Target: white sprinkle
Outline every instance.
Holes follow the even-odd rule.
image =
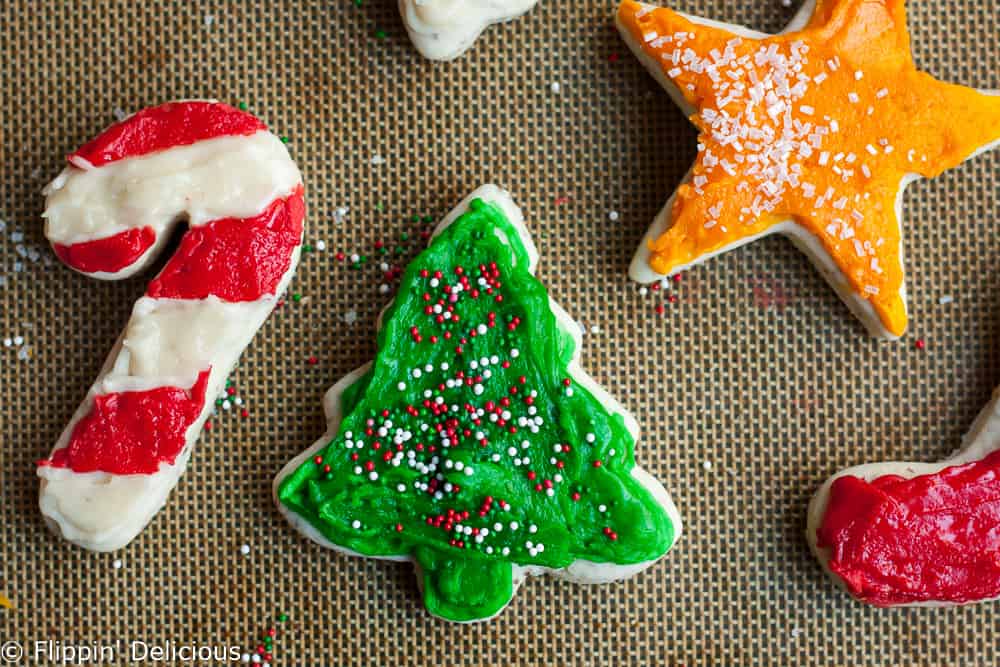
[[[112,567],[117,570],[122,568],[123,566],[123,561],[119,559],[115,559],[112,564]]]
[[[860,98],[857,93],[852,91],[848,93],[848,97],[849,101],[853,104],[857,104],[860,100]]]
[[[944,305],[952,303],[955,299],[950,295],[944,295],[938,298],[938,302],[940,305]]]
[[[376,166],[384,164],[386,161],[386,159],[380,155],[376,154],[371,159],[371,164]]]
[[[249,545],[247,544],[243,544],[240,548],[240,553],[245,556],[250,554],[250,550],[251,550]]]
[[[326,244],[324,240],[319,240],[315,242],[314,246],[317,251],[325,251],[326,247]]]
[[[359,529],[362,525],[360,521],[358,520],[354,520],[351,525],[353,529]]]
[[[854,73],[854,76],[855,80],[860,80],[862,79],[864,75],[862,71],[859,70]]]
[[[807,105],[801,105],[800,108],[800,112],[806,115],[813,115],[815,111],[814,107]]]
[[[552,82],[550,85],[551,92],[555,94],[559,94],[561,91],[561,84],[558,82]]]
[[[215,19],[214,15],[210,14],[206,14],[205,16],[204,14],[204,24],[206,27],[210,27],[213,23]]]
[[[871,144],[867,144],[865,148],[872,155],[877,155],[878,153],[877,149]]]
[[[619,212],[615,210],[611,210],[608,214],[609,219],[614,222],[618,220],[620,216]]]
[[[886,98],[884,97],[888,96],[889,92],[887,88],[881,88],[883,89],[879,89],[876,93],[876,98],[879,99]]]
[[[404,382],[399,382],[397,385],[397,389],[400,391],[404,391],[407,387],[406,383]]]
[[[711,470],[712,466],[712,462],[708,460],[706,460],[702,462],[702,466],[707,472],[707,470]]]

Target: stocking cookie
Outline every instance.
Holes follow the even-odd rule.
[[[422,55],[428,59],[446,61],[457,58],[469,49],[482,32],[491,24],[509,21],[529,11],[539,0],[399,0],[399,5],[405,26],[413,44]]]
[[[1000,404],[1000,390],[996,391],[966,436],[961,450],[944,462],[933,464],[896,462],[861,465],[840,472],[822,485],[811,501],[808,512],[807,540],[826,571],[857,600],[880,606],[946,606],[1000,599]]]
[[[680,534],[681,521],[663,486],[634,463],[637,422],[578,366],[580,327],[553,302],[533,274],[538,257],[518,209],[507,193],[489,184],[475,191],[444,219],[429,247],[405,270],[396,299],[383,314],[375,361],[342,379],[324,398],[328,432],[279,472],[274,487],[277,506],[294,526],[317,543],[347,554],[414,562],[427,609],[440,618],[461,622],[486,620],[503,610],[527,575],[549,574],[581,583],[606,582],[634,575],[664,555]]]
[[[67,540],[91,550],[108,551],[122,547],[135,537],[163,505],[182,474],[204,422],[229,373],[291,279],[299,258],[304,208],[302,179],[284,144],[254,116],[221,103],[188,100],[146,109],[112,126],[69,156],[69,165],[46,189],[45,232],[59,258],[77,271],[101,279],[125,278],[150,264],[181,220],[190,226],[173,255],[134,306],[131,317],[85,399],[71,419],[48,458],[39,462],[40,506],[48,524]]]
[[[997,144],[1000,139],[1000,98],[994,93],[943,83],[916,69],[910,53],[903,0],[810,0],[781,35],[768,35],[628,0],[620,3],[616,21],[626,42],[699,130],[698,154],[690,172],[650,227],[632,262],[630,276],[638,282],[651,282],[769,234],[786,234],[811,259],[849,307],[874,335],[891,338],[903,335],[907,322],[900,222],[903,187],[919,176],[932,177]]]

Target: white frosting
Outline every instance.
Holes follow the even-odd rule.
[[[829,548],[819,549],[817,531],[823,520],[830,498],[830,488],[836,479],[846,476],[853,476],[868,481],[886,475],[897,475],[907,479],[922,475],[936,474],[946,468],[980,460],[1000,448],[1000,388],[996,388],[990,401],[981,411],[963,440],[960,449],[943,461],[931,464],[916,462],[884,462],[858,465],[842,470],[824,482],[811,499],[807,514],[806,538],[810,548],[825,570],[837,584],[846,590],[841,579],[830,571],[828,565],[832,554]],[[955,602],[929,601],[895,606],[925,606],[930,607],[955,606]],[[988,601],[975,600],[969,603]]]
[[[713,252],[703,254],[690,263],[675,268],[673,274],[685,271],[712,258],[761,238],[775,234],[786,236],[808,257],[853,313],[873,336],[889,340],[900,338],[887,329],[869,300],[859,294],[816,236],[791,218],[774,224],[762,233],[744,238]],[[672,220],[672,208],[676,193],[676,189],[655,218],[640,242],[629,267],[629,276],[636,282],[649,284],[667,276],[653,270],[649,263],[651,252],[649,245],[668,230]],[[622,36],[634,54],[664,89],[685,115],[690,118],[695,112],[682,93],[664,72],[659,62],[644,52],[642,46],[619,20],[617,24]],[[722,29],[748,39],[762,39],[771,36],[739,25],[725,23],[686,14],[681,14],[694,23]],[[815,0],[807,0],[779,35],[803,29],[815,10]],[[907,185],[921,177],[915,173],[905,174],[899,183],[895,203],[896,224],[901,224],[903,217],[903,192]],[[995,142],[976,150],[968,159],[1000,144]],[[900,287],[900,295],[905,309],[907,293],[904,281]],[[901,268],[903,264],[902,232],[900,228],[900,243],[899,254]],[[689,182],[691,175],[690,170],[681,183]],[[996,91],[980,91],[986,94],[1000,94]]]
[[[273,498],[280,512],[298,531],[317,544],[349,556],[369,557],[329,541],[305,519],[285,507],[278,499],[278,490],[283,480],[294,472],[305,462],[327,446],[337,435],[342,417],[342,394],[369,370],[370,362],[344,376],[324,394],[323,407],[328,429],[313,445],[288,462],[276,476],[272,486]],[[561,579],[583,584],[606,583],[634,576],[657,561],[623,565],[578,559],[563,569],[513,565],[514,594],[527,577],[549,574]],[[508,192],[492,184],[486,184],[475,190],[462,200],[434,229],[435,236],[468,210],[468,202],[477,198],[498,206],[516,230],[529,256],[529,272],[534,273],[538,259],[538,252],[524,222],[523,214]],[[549,303],[559,328],[574,339],[574,353],[567,369],[572,379],[585,388],[610,412],[622,415],[627,428],[638,443],[639,430],[637,421],[578,365],[582,339],[579,325],[550,297]],[[659,481],[637,465],[631,471],[632,476],[644,486],[663,508],[674,528],[674,539],[668,550],[675,544],[682,531],[681,517],[669,494]],[[422,586],[423,580],[418,562],[407,556],[375,557],[391,561],[411,561],[415,567],[418,584]],[[489,620],[485,618],[469,622],[479,622]],[[381,314],[377,326],[381,329]]]
[[[539,0],[399,0],[400,11],[410,37],[418,51],[425,57],[432,60],[451,60],[458,57],[470,47],[486,27],[492,24],[510,20],[528,12]]]
[[[230,365],[239,355],[246,342],[247,331],[253,331],[261,325],[274,305],[274,297],[254,302],[226,303],[214,296],[201,300],[155,299],[144,296],[136,302],[126,331],[119,359],[124,366],[120,371],[117,365],[111,374],[112,378],[121,372],[130,377],[159,377],[177,375],[184,376],[193,375],[212,364]]]
[[[159,236],[180,219],[186,218],[193,227],[217,219],[231,217],[243,218],[257,215],[276,198],[287,196],[301,181],[301,175],[279,138],[265,130],[252,135],[219,137],[142,156],[123,159],[97,168],[83,169],[70,165],[46,187],[45,233],[50,242],[67,245],[105,238],[135,228],[152,227]]]
[[[90,412],[95,396],[113,392],[144,391],[163,386],[191,387],[200,372],[211,368],[203,411],[185,433],[185,446],[173,465],[164,464],[152,475],[119,475],[97,472],[80,474],[64,468],[40,466],[40,507],[48,525],[66,539],[89,550],[112,551],[129,543],[161,508],[184,471],[200,431],[238,358],[275,306],[293,276],[301,253],[297,246],[275,292],[253,302],[227,303],[213,296],[200,300],[140,298],[133,307],[132,315],[94,383],[52,450],[66,448],[76,423]],[[47,188],[47,234],[53,242],[77,242],[103,237],[146,224],[157,230],[158,242],[138,264],[147,264],[168,236],[166,229],[185,216],[193,226],[221,218],[246,218],[258,215],[276,198],[285,197],[301,183],[299,172],[280,139],[263,131],[250,136],[218,138],[87,169],[70,167]],[[117,274],[96,277],[122,277],[137,270],[133,266]]]

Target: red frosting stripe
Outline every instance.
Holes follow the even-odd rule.
[[[154,230],[150,226],[128,230],[109,237],[70,245],[53,244],[54,251],[62,262],[84,273],[106,272],[115,273],[135,263],[155,243],[156,237]]]
[[[199,141],[224,136],[250,135],[267,129],[263,122],[252,115],[223,103],[202,101],[168,103],[155,107],[147,108],[112,126],[68,156],[69,163],[85,169],[87,164],[98,167],[121,159],[140,156],[178,146],[189,145]]]
[[[92,410],[75,425],[68,446],[54,452],[48,460],[40,461],[38,465],[71,469],[79,474],[98,471],[114,474],[152,474],[158,471],[162,463],[173,464],[185,446],[185,431],[199,416],[203,408],[210,371],[204,369],[190,389],[166,386],[144,391],[112,393],[95,397]]]
[[[829,567],[842,580],[852,594],[869,603],[882,606],[931,601],[961,603],[1000,597],[1000,450],[976,462],[950,467],[937,473],[909,479],[894,475],[881,476],[869,482],[850,475],[838,478],[831,485],[828,505],[817,533],[819,547],[832,549]]]
[[[291,262],[293,250],[300,244],[305,207],[302,185],[286,198],[274,200],[260,216],[244,219],[232,218],[220,219],[189,230],[182,239],[179,247],[162,271],[147,287],[147,296],[156,298],[203,299],[212,295],[229,302],[255,301],[264,295],[273,295]]]

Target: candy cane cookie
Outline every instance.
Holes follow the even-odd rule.
[[[149,265],[181,221],[189,226],[173,255],[134,305],[130,319],[88,393],[46,459],[39,462],[40,507],[48,525],[71,543],[96,551],[112,551],[129,543],[161,508],[186,467],[195,441],[229,373],[288,285],[298,263],[305,209],[301,176],[282,141],[252,115],[215,101],[182,101],[146,109],[110,127],[68,157],[69,166],[46,188],[45,233],[60,260],[87,276],[108,280],[126,277]]]
[[[970,428],[960,451],[940,463],[888,462],[859,465],[840,472],[823,484],[813,498],[808,509],[807,540],[825,570],[857,600],[878,606],[947,606],[1000,599],[1000,388]]]
[[[470,48],[478,37],[489,25],[512,20],[531,10],[538,0],[399,0],[400,11],[407,31],[414,45],[423,56],[432,60],[449,61],[457,58]]]

